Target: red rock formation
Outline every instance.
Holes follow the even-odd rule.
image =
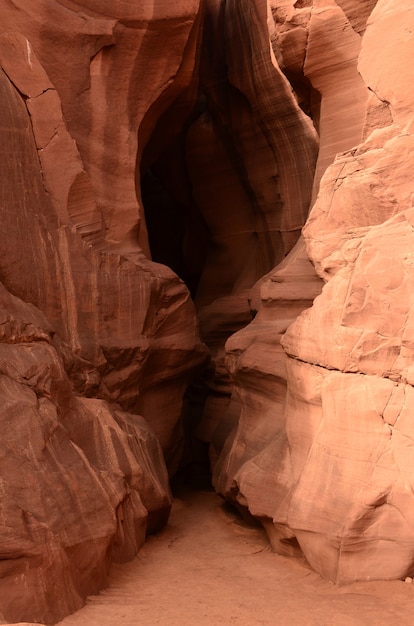
[[[411,349],[410,330],[412,102],[409,73],[399,71],[412,49],[413,10],[407,0],[240,0],[188,0],[179,3],[96,0],[1,0],[0,51],[1,150],[0,201],[3,235],[0,247],[0,396],[2,400],[1,531],[0,609],[8,620],[33,619],[51,622],[80,605],[85,595],[103,586],[110,561],[132,558],[148,533],[164,524],[170,505],[167,471],[176,472],[183,448],[182,415],[183,393],[207,359],[185,279],[194,296],[202,334],[213,356],[206,379],[210,394],[197,430],[198,438],[210,443],[216,489],[263,521],[275,550],[304,555],[319,573],[337,582],[412,574],[410,447]],[[312,212],[300,237],[313,198]]]
[[[358,73],[357,62],[361,46],[361,31],[375,2],[360,3],[353,1],[340,3],[333,0],[298,3],[273,3],[274,29],[272,33],[273,47],[281,65],[296,87],[303,106],[312,116],[317,126],[320,138],[320,148],[314,182],[314,197],[318,190],[320,178],[337,153],[360,142],[362,129],[364,123],[368,93],[366,86]],[[348,20],[345,12],[345,6],[354,18]]]
[[[410,339],[410,287],[413,213],[412,208],[369,230],[354,234],[348,250],[346,265],[333,276],[313,306],[290,327],[282,342],[288,354],[288,395],[286,403],[286,416],[294,481],[288,515],[288,521],[309,561],[315,569],[331,580],[346,582],[357,579],[400,578],[412,570],[414,543],[411,520],[412,504],[412,481],[410,474],[413,427],[409,417],[412,393],[412,359]],[[298,338],[305,335],[309,338],[298,350]],[[303,421],[303,410],[309,419]]]
[[[51,622],[79,607],[87,594],[97,591],[105,582],[106,574],[111,561],[131,558],[143,543],[146,533],[158,529],[168,515],[170,503],[168,480],[159,443],[143,418],[112,409],[102,400],[75,397],[59,353],[61,348],[49,323],[39,310],[11,295],[1,286],[0,294],[1,314],[0,373],[2,451],[0,464],[2,520],[1,531],[2,560],[0,586],[0,609],[9,620],[30,619]]]
[[[43,311],[72,350],[88,362],[84,367],[88,372],[76,372],[77,388],[88,387],[101,377],[101,392],[124,408],[144,413],[153,424],[173,467],[177,465],[177,437],[175,431],[180,412],[182,393],[188,381],[188,373],[202,360],[203,348],[198,338],[192,305],[185,287],[167,268],[149,263],[137,245],[128,247],[128,255],[113,251],[110,221],[98,198],[107,192],[98,189],[102,182],[109,185],[104,170],[110,166],[104,155],[89,165],[89,156],[77,151],[83,147],[76,131],[76,119],[80,118],[78,97],[79,87],[67,91],[67,80],[61,91],[56,91],[37,60],[33,45],[21,35],[3,34],[0,53],[6,74],[23,96],[23,101],[4,76],[10,118],[5,126],[15,129],[21,141],[17,148],[13,135],[10,144],[3,143],[6,154],[23,151],[26,161],[17,165],[9,158],[11,171],[6,173],[4,227],[5,243],[1,250],[3,283],[23,299],[34,303]],[[100,138],[103,151],[118,153],[117,167],[126,166],[120,177],[130,178],[131,157],[121,155],[135,145],[132,185],[135,185],[135,166],[139,118],[132,128],[127,110],[115,125],[106,121],[108,134],[115,128],[129,138],[122,151],[91,127],[84,129],[83,141],[90,136]],[[41,2],[35,16],[31,14],[32,8],[8,9],[2,28],[14,22],[30,35],[40,51],[48,45],[48,36],[42,27],[50,6]],[[86,17],[66,10],[56,16],[56,23],[64,24],[70,37],[86,37],[90,45],[95,40],[96,18],[90,19],[92,32],[87,38],[84,24]],[[111,205],[111,212],[120,211],[119,222],[125,228],[136,231],[139,215],[135,190],[133,222],[125,216],[122,193]],[[61,46],[62,39],[52,38],[53,66],[47,68],[50,75],[57,75],[60,58],[60,86],[64,67],[63,49],[55,50],[54,45]],[[75,144],[63,120],[59,99],[60,94],[72,98],[69,104],[63,100],[63,111],[74,127]],[[21,179],[31,177],[33,188],[32,194],[14,194],[13,190],[21,188]],[[91,52],[85,44],[79,48],[79,64],[83,63],[88,70]],[[162,392],[154,393],[154,377],[163,381]],[[177,62],[173,58],[169,72],[177,71]],[[93,114],[104,116],[100,123],[104,125],[106,117],[99,108]],[[111,75],[109,71],[106,89],[111,93]],[[114,90],[121,78],[114,72]],[[101,182],[96,182],[94,170],[97,166]],[[84,111],[84,119],[92,124],[91,116]],[[39,265],[39,271],[33,276],[33,264]],[[16,212],[20,215],[18,223],[12,219]],[[32,227],[33,213],[39,217]],[[21,241],[21,247],[16,248],[14,241]],[[33,149],[33,134],[38,153]],[[79,74],[69,77],[80,81]],[[16,274],[16,263],[22,270]],[[183,49],[187,40],[182,36]],[[72,113],[76,102],[77,114]]]
[[[244,491],[237,496],[238,501],[248,505],[259,516],[266,518],[264,505],[257,511],[255,505],[257,498],[250,492],[255,489],[257,473],[264,481],[274,461],[274,449],[283,449],[285,434],[284,400],[286,391],[286,378],[285,357],[279,342],[282,334],[301,311],[308,306],[321,289],[321,284],[307,258],[300,240],[295,249],[275,271],[259,283],[263,304],[257,303],[258,315],[249,327],[231,338],[227,347],[236,399],[230,406],[227,421],[237,424],[227,439],[224,449],[219,427],[213,437],[215,456],[222,454],[215,471],[215,485],[225,494],[237,493],[241,483],[250,490],[248,500],[244,496]],[[353,103],[350,128],[345,124],[339,126],[331,111],[337,97],[337,110],[341,109],[341,91],[337,92],[337,71],[343,72],[349,82],[352,76],[359,91],[361,82],[356,66],[358,49],[348,53],[350,40],[360,47],[360,37],[353,32],[343,13],[334,2],[296,7],[292,2],[282,3],[272,3],[272,15],[276,22],[270,24],[270,33],[276,58],[296,86],[303,108],[312,114],[321,134],[321,145],[313,183],[315,190],[326,162],[332,162],[338,150],[350,147],[361,140],[365,109],[357,97]],[[321,20],[333,27],[340,21],[347,23],[347,28],[341,31],[341,37],[332,37],[331,44],[341,56],[341,67],[334,63],[335,55],[323,55],[317,44],[321,27]],[[256,410],[249,407],[260,406],[256,426],[261,437],[252,441],[251,432],[244,422],[255,423]],[[271,508],[276,497],[274,488],[261,492],[264,499]],[[235,405],[240,402],[242,396],[239,420],[234,418]],[[247,354],[255,354],[254,362],[249,367]],[[273,530],[269,530],[273,543],[277,545]],[[330,37],[331,28],[326,28],[326,37]],[[364,86],[364,92],[366,101],[368,92]],[[274,421],[275,411],[280,417]],[[249,398],[246,410],[246,393]],[[260,352],[264,361],[261,366]],[[269,416],[266,420],[263,413]]]
[[[135,188],[138,136],[144,116],[146,131],[191,79],[194,53],[184,65],[182,59],[197,32],[197,1],[166,13],[146,2],[145,9],[131,7],[106,15],[101,4],[96,15],[92,6],[41,1],[2,3],[0,50],[1,149],[0,200],[3,235],[0,250],[2,329],[0,358],[2,411],[2,567],[0,577],[0,609],[9,620],[29,619],[52,622],[79,607],[86,595],[103,587],[110,561],[132,558],[148,533],[160,528],[168,516],[170,497],[165,462],[172,473],[178,467],[182,446],[181,409],[183,393],[194,372],[205,360],[205,349],[200,340],[194,308],[184,283],[169,269],[149,261],[138,246],[139,207]],[[143,65],[147,64],[161,27],[166,29],[165,45],[175,50],[142,92]]]
[[[322,93],[320,116],[321,152],[334,161],[323,176],[317,198],[304,231],[307,250],[319,276],[328,282],[312,307],[293,320],[301,306],[300,298],[318,285],[310,270],[306,289],[300,281],[305,265],[293,254],[269,276],[276,282],[270,291],[266,279],[261,286],[262,307],[253,323],[227,343],[228,359],[235,383],[235,400],[241,407],[236,429],[229,435],[216,466],[215,483],[222,492],[261,519],[276,550],[292,554],[303,554],[317,571],[331,580],[342,583],[358,579],[399,578],[411,573],[414,542],[411,528],[412,488],[409,473],[412,430],[408,416],[411,405],[410,305],[412,206],[412,184],[409,176],[412,109],[406,73],[399,71],[414,43],[411,26],[414,16],[411,4],[379,1],[369,20],[358,57],[358,65],[367,95],[363,98],[360,79],[348,136],[346,118],[336,118],[331,104],[324,109],[324,98],[334,102],[336,73],[356,76],[356,54],[352,63],[345,48],[333,75],[329,59],[311,58],[318,48],[307,45],[303,68],[320,67],[317,74],[308,71],[308,77]],[[320,30],[321,14],[328,24],[331,15],[336,25],[339,11],[334,2],[295,3],[296,10],[309,13],[309,43],[314,25]],[[286,293],[297,298],[297,304],[277,323],[269,309],[272,305],[277,315]],[[355,17],[358,3],[336,3]],[[288,44],[287,19],[282,24],[287,31],[272,38]],[[287,358],[278,347],[280,332],[288,327],[281,341]],[[282,3],[275,3],[279,19]],[[350,33],[349,25],[344,22],[344,33]],[[332,117],[324,127],[326,112]],[[295,14],[289,13],[290,23],[294,23]],[[301,41],[298,32],[291,41]],[[338,37],[338,54],[343,51]],[[324,32],[330,41],[329,26]]]
[[[201,333],[212,353],[215,368],[208,386],[213,391],[206,404],[204,417],[197,433],[200,438],[209,441],[215,428],[227,430],[228,418],[222,416],[228,405],[230,389],[223,348],[226,338],[251,320],[252,314],[247,291],[291,250],[297,239],[308,212],[317,150],[317,136],[311,121],[299,107],[288,82],[280,70],[269,46],[266,1],[254,2],[207,2],[200,79],[206,103],[205,111],[190,128],[187,145],[193,196],[210,234],[206,258],[195,300],[200,320]],[[212,178],[204,175],[208,170]]]

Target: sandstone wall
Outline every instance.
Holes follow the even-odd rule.
[[[290,554],[302,554],[320,574],[338,583],[379,578],[400,578],[411,573],[413,560],[411,451],[412,435],[410,311],[412,270],[412,184],[411,175],[412,108],[411,71],[406,64],[414,45],[412,25],[414,14],[409,2],[378,1],[364,28],[368,3],[300,2],[273,3],[272,41],[278,46],[279,62],[292,72],[298,85],[304,76],[321,94],[319,126],[321,145],[316,173],[315,202],[303,232],[310,264],[301,245],[261,283],[261,308],[253,323],[228,341],[226,353],[236,389],[232,405],[239,405],[237,425],[220,449],[214,479],[218,489],[261,519],[276,550]],[[315,99],[307,98],[310,113]],[[332,51],[324,57],[321,48]]]
[[[147,536],[167,521],[171,498],[167,479],[178,469],[183,449],[182,406],[187,387],[207,364],[207,343],[211,359],[188,400],[187,417],[196,436],[209,445],[216,490],[261,520],[276,551],[304,556],[319,573],[336,582],[413,575],[411,436],[412,357],[411,353],[412,197],[411,168],[413,108],[409,60],[413,45],[414,12],[407,0],[187,0],[169,5],[161,1],[0,0],[1,210],[0,277],[1,516],[0,614],[10,621],[33,620],[51,623],[81,605],[85,596],[104,585],[110,561],[131,559]],[[208,400],[197,416],[193,409],[204,393]]]
[[[208,108],[191,127],[188,146],[193,195],[211,234],[206,260],[195,299],[202,336],[210,349],[214,366],[208,380],[210,393],[197,434],[203,440],[211,441],[213,432],[219,433],[221,442],[230,425],[229,415],[223,416],[228,407],[231,386],[224,360],[224,343],[229,336],[250,322],[254,314],[249,299],[249,291],[258,280],[284,258],[295,245],[309,210],[318,145],[317,133],[312,121],[302,110],[270,47],[268,27],[268,7],[266,1],[224,2],[209,0],[206,4],[204,35],[200,71],[200,81]]]
[[[169,268],[150,262],[143,252],[148,246],[136,182],[136,164],[148,133],[169,103],[191,82],[196,55],[190,53],[188,65],[182,61],[198,36],[198,2],[187,2],[177,9],[160,9],[161,3],[109,3],[37,2],[1,2],[0,49],[1,150],[0,197],[2,235],[0,248],[1,312],[1,535],[0,610],[9,621],[29,619],[51,623],[81,606],[86,595],[103,587],[111,561],[133,558],[148,533],[159,529],[167,519],[171,501],[166,464],[172,474],[178,466],[183,443],[181,412],[184,390],[197,368],[205,361],[206,350],[199,338],[197,320],[187,287]],[[163,64],[154,63],[154,39],[164,41]]]

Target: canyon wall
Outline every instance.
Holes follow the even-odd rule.
[[[51,623],[82,606],[85,597],[104,586],[110,562],[133,558],[149,532],[157,531],[167,520],[171,502],[167,469],[172,475],[179,465],[183,443],[181,412],[184,392],[193,375],[206,359],[206,349],[199,338],[196,312],[185,284],[167,267],[151,262],[145,252],[148,245],[136,188],[139,131],[144,137],[169,105],[192,81],[199,27],[199,2],[186,2],[177,9],[159,10],[160,3],[86,3],[1,1],[0,50],[1,148],[0,198],[2,233],[0,249],[1,309],[0,377],[1,395],[1,527],[0,610],[9,621],[30,620]],[[154,45],[163,62],[155,60]]]
[[[322,96],[317,121],[321,143],[315,177],[314,203],[301,240],[291,254],[260,283],[259,311],[254,321],[227,342],[227,362],[234,382],[232,430],[223,445],[218,437],[214,483],[219,491],[261,520],[276,551],[303,556],[323,576],[339,584],[359,580],[401,578],[413,572],[414,538],[411,521],[413,507],[411,461],[413,435],[412,412],[411,294],[412,268],[412,207],[411,152],[413,107],[409,58],[414,46],[413,27],[414,13],[411,3],[380,0],[376,3],[350,2],[274,2],[272,38],[280,64],[293,76],[292,84],[300,84],[300,72]]]
[[[414,45],[414,11],[407,0],[185,0],[181,2],[89,0],[1,0],[0,55],[1,142],[0,205],[3,234],[0,244],[1,515],[0,618],[52,623],[80,606],[86,596],[104,586],[110,562],[133,558],[148,535],[167,521],[171,502],[169,480],[182,464],[185,424],[193,442],[209,447],[215,489],[230,501],[260,519],[276,552],[304,556],[317,571],[334,582],[413,575],[411,446],[412,343],[410,339],[413,217],[411,171],[412,114],[411,68],[406,64]]]

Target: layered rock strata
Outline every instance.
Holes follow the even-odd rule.
[[[364,33],[352,73],[359,72],[357,95],[364,83],[365,97],[357,97],[347,145],[347,125],[335,118],[343,137],[338,145],[338,132],[328,142],[322,131],[326,112],[323,105],[329,91],[330,62],[323,62],[317,76],[322,98],[320,110],[321,150],[333,160],[322,178],[318,195],[304,230],[307,252],[315,270],[298,251],[271,273],[261,286],[262,306],[253,323],[228,341],[227,351],[236,391],[233,404],[240,404],[239,417],[223,448],[219,448],[214,481],[220,491],[261,519],[276,551],[304,555],[313,567],[324,576],[338,583],[379,578],[401,578],[412,573],[414,539],[411,528],[412,488],[410,470],[412,387],[410,341],[412,185],[409,173],[412,117],[411,90],[407,88],[408,73],[400,71],[414,45],[412,25],[414,14],[410,3],[378,1],[364,29],[342,15],[344,34],[353,29]],[[321,13],[329,25],[330,7],[335,24],[339,6],[355,18],[359,3],[295,3],[296,17],[289,2],[283,8],[292,24],[308,11],[309,44],[304,55],[304,72],[312,84],[312,19],[319,29]],[[284,36],[276,24],[274,41],[300,41],[299,35],[290,35],[284,19]],[[294,318],[308,304],[300,296],[315,296],[322,286],[321,279],[327,283],[311,308]],[[280,307],[292,293],[296,301],[294,306]],[[272,305],[280,321],[268,313]],[[280,20],[281,4],[274,4]],[[324,129],[334,126],[331,118]],[[347,58],[346,49],[339,59]],[[287,328],[280,343],[280,333]]]
[[[228,417],[223,416],[228,407],[231,387],[224,361],[224,343],[231,334],[248,323],[254,314],[249,301],[249,291],[258,280],[287,255],[296,242],[309,210],[318,145],[317,133],[311,120],[300,108],[289,83],[279,66],[269,44],[267,3],[261,0],[253,3],[207,1],[200,71],[201,89],[206,101],[206,110],[190,128],[188,146],[193,195],[210,233],[208,252],[195,299],[202,335],[212,353],[214,370],[208,383],[210,392],[197,434],[201,439],[210,441],[216,427],[227,429]],[[212,172],[212,180],[204,175],[207,170]]]
[[[128,7],[101,3],[39,2],[1,2],[0,48],[1,152],[0,197],[2,232],[0,249],[1,309],[0,369],[2,438],[1,447],[1,537],[0,610],[7,620],[55,621],[80,607],[86,595],[103,587],[110,563],[134,557],[148,533],[158,530],[167,520],[171,500],[167,470],[173,473],[179,464],[183,442],[181,411],[184,391],[195,371],[205,361],[206,350],[200,340],[193,304],[184,283],[168,268],[149,261],[139,245],[139,236],[148,248],[136,187],[139,130],[144,138],[172,99],[191,81],[194,53],[183,63],[187,46],[191,51],[198,33],[198,2],[188,2],[181,8],[160,11],[160,3],[133,3]],[[174,49],[143,90],[142,77],[161,29],[165,29],[165,45]]]
[[[2,519],[0,540],[2,555],[0,587],[0,609],[9,620],[30,619],[51,623],[80,607],[86,594],[98,591],[104,585],[110,562],[133,558],[148,533],[159,529],[167,518],[171,502],[167,474],[159,442],[143,418],[111,408],[102,400],[75,396],[61,357],[61,347],[51,326],[39,310],[12,295],[2,286],[0,292],[1,320],[0,367],[2,453],[0,462]]]
[[[2,405],[0,610],[8,620],[56,621],[104,584],[110,561],[132,558],[146,537],[165,523],[171,503],[167,477],[178,469],[183,448],[182,411],[184,392],[207,360],[187,282],[198,310],[201,332],[213,358],[206,379],[209,396],[201,417],[187,413],[201,440],[209,443],[217,491],[261,520],[276,551],[304,556],[319,573],[336,582],[412,575],[413,539],[411,529],[411,365],[412,112],[410,72],[400,72],[413,48],[413,11],[408,0],[287,0],[152,2],[0,0],[0,100],[2,105],[0,199],[3,234],[0,246],[0,394]]]

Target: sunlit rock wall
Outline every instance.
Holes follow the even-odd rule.
[[[341,583],[360,580],[400,578],[413,573],[414,537],[412,528],[413,494],[412,460],[413,428],[411,312],[412,252],[412,122],[413,116],[411,55],[414,48],[414,11],[410,2],[382,1],[374,2],[272,2],[271,36],[279,63],[290,75],[310,113],[315,117],[314,88],[321,94],[317,121],[321,143],[314,189],[315,202],[304,230],[307,256],[302,242],[260,285],[261,305],[254,322],[227,342],[227,360],[235,385],[231,418],[238,414],[237,424],[218,453],[214,482],[219,490],[261,519],[277,552],[303,555],[316,570],[330,580]]]

